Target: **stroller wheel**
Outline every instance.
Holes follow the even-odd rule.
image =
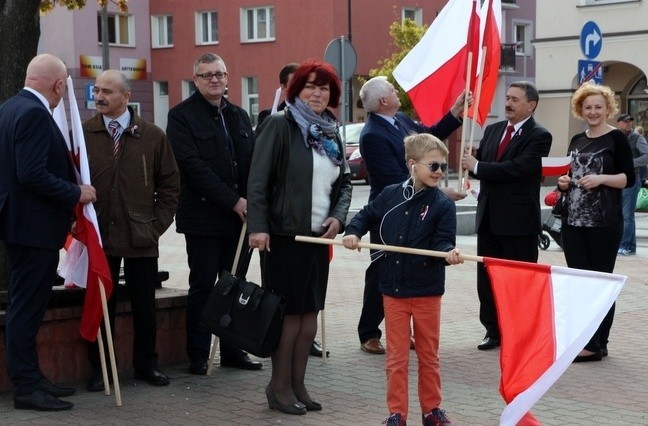
[[[550,245],[550,238],[546,234],[542,233],[538,235],[538,245],[542,250],[546,250]]]

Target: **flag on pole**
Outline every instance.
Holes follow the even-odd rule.
[[[568,173],[571,167],[571,156],[567,156],[563,157],[542,157],[542,176],[560,176]]]
[[[618,296],[626,280],[626,276],[570,268],[491,258],[484,258],[484,263],[490,276],[496,304],[501,332],[501,375],[500,392],[507,405],[500,418],[500,425],[522,425],[527,426],[539,424],[529,410],[558,379],[590,339]]]
[[[450,0],[444,7],[421,39],[403,59],[393,71],[394,78],[407,93],[421,121],[428,126],[439,121],[449,110],[465,87],[466,83],[467,47],[470,33],[469,29],[470,23],[474,21],[475,1],[457,0]],[[477,52],[473,52],[473,56],[477,59]]]
[[[81,336],[88,341],[95,341],[103,313],[99,285],[101,280],[108,299],[113,288],[110,271],[102,245],[96,213],[92,203],[78,204],[75,209],[76,217],[75,233],[67,249],[67,253],[62,262],[59,273],[65,280],[67,284],[71,283],[86,289],[80,329]],[[67,86],[72,128],[72,142],[69,138],[64,102],[60,102],[54,112],[54,116],[71,150],[71,155],[78,160],[79,176],[79,184],[91,184],[90,174],[84,135],[71,77],[68,77]]]
[[[481,74],[482,83],[479,95],[475,93],[475,98],[479,101],[477,117],[474,116],[474,109],[475,105],[469,109],[468,116],[472,118],[481,126],[485,124],[497,88],[501,56],[501,37],[500,39],[502,17],[501,8],[501,0],[486,0],[480,10],[480,22],[481,46],[486,47],[486,55],[483,62],[483,69],[476,74]],[[481,55],[483,55],[483,50],[479,48],[480,64],[481,62]]]

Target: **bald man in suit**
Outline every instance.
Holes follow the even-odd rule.
[[[14,406],[18,409],[33,409],[41,411],[58,411],[72,408],[73,404],[58,398],[74,394],[75,389],[56,386],[44,377],[39,367],[36,343],[36,336],[42,322],[55,279],[60,250],[73,223],[73,209],[77,203],[95,202],[96,196],[93,186],[77,184],[76,173],[63,136],[52,116],[52,111],[59,103],[66,89],[67,70],[62,61],[53,55],[41,54],[32,59],[27,68],[24,88],[16,95],[0,105],[0,239],[5,243],[8,261],[8,305],[5,318],[5,325],[8,372],[14,387]]]

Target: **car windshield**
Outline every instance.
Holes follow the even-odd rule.
[[[345,141],[347,145],[359,145],[359,140],[360,134],[365,123],[352,123],[341,126],[339,131],[341,138]]]

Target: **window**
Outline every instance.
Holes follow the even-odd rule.
[[[619,3],[623,3],[638,2],[641,0],[580,0],[581,6],[592,6],[610,4]]]
[[[195,93],[197,89],[193,81],[194,80],[183,80],[182,85],[182,98],[183,100],[189,97]]]
[[[121,46],[135,46],[134,16],[130,15],[108,13],[108,41],[110,45]],[[98,14],[97,18],[98,38],[99,43],[102,43],[102,33],[101,14]]]
[[[422,9],[418,8],[406,8],[408,7],[402,9],[402,20],[409,19],[413,21],[418,25],[422,25],[423,21],[422,13]]]
[[[530,41],[531,37],[531,24],[527,22],[514,22],[513,24],[514,32],[513,36],[513,40],[515,44],[515,51],[517,56],[531,56],[531,45]]]
[[[275,14],[274,7],[270,6],[266,7],[262,7],[245,9],[241,9],[241,38],[242,42],[271,41],[275,40]]]
[[[173,47],[173,16],[169,15],[151,16],[151,24],[152,46],[153,48],[168,47]]]
[[[244,77],[242,80],[242,103],[243,107],[248,113],[252,122],[253,126],[256,126],[259,112],[258,91],[258,79],[255,77]]]
[[[215,11],[209,11],[205,12],[200,12],[196,13],[196,44],[199,45],[215,44],[219,42],[218,25],[218,13]]]

